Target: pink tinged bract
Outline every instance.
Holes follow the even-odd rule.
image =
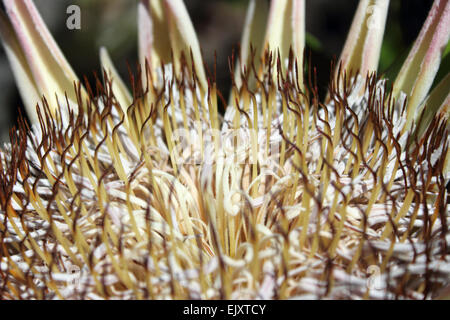
[[[31,121],[35,123],[38,121],[35,110],[36,104],[40,99],[37,87],[25,56],[14,31],[7,17],[0,10],[0,34],[6,54],[12,68],[14,77],[24,104]]]
[[[138,38],[139,58],[142,66],[145,66],[145,59],[149,62],[150,66],[153,70],[162,64],[171,62],[171,49],[168,26],[164,9],[163,2],[160,0],[141,0],[138,5]]]
[[[54,40],[36,8],[34,4],[31,0],[4,0],[6,11],[11,23],[12,29],[6,29],[2,33],[14,31],[16,37],[21,50],[23,53],[22,62],[26,62],[27,66],[31,73],[35,86],[40,96],[45,96],[53,113],[58,107],[58,101],[65,101],[66,93],[69,101],[76,102],[76,94],[73,86],[79,80]],[[24,97],[24,100],[27,105],[27,111],[32,119],[36,119],[33,108],[38,101],[31,101],[31,97]],[[27,78],[27,75],[18,75],[25,71],[25,68],[13,68],[16,78]],[[13,38],[14,34],[9,36]],[[71,106],[75,106],[74,102]]]
[[[435,0],[423,27],[397,77],[394,84],[394,97],[398,97],[402,91],[409,97],[407,109],[407,122],[403,130],[409,130],[418,115],[417,108],[423,101],[426,97],[430,89],[441,62],[443,52],[449,40],[450,34],[450,1],[446,0]]]
[[[354,76],[357,71],[364,77],[369,73],[376,72],[377,70],[385,27],[389,4],[389,0],[362,0],[359,4],[356,12],[342,52],[339,61],[342,70],[345,70],[348,76],[351,72]]]

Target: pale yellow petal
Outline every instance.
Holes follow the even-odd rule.
[[[253,62],[257,71],[259,68],[259,57],[263,54],[264,38],[264,33],[260,30],[264,30],[266,25],[269,7],[267,1],[250,0],[247,10],[240,46],[240,60],[237,64],[241,66],[241,71],[240,73],[238,68],[235,74],[235,80],[238,87],[242,85],[241,73],[244,71],[244,65],[249,69],[252,57],[251,47],[254,51],[255,55]]]
[[[171,62],[171,48],[169,34],[169,29],[164,10],[162,0],[141,0],[138,5],[138,26],[139,36],[138,40],[139,52],[139,58],[142,66],[145,66],[145,58],[149,61],[150,65],[153,69],[160,67],[162,62],[167,63]]]
[[[114,66],[106,48],[102,47],[100,50],[100,58],[102,67],[107,73],[109,80],[112,81],[112,86],[111,88],[113,92],[121,107],[125,114],[128,108],[132,103],[133,101],[132,97],[128,89]]]
[[[361,0],[359,4],[339,60],[342,66],[342,70],[355,73],[359,71],[362,76],[377,70],[388,10],[389,0]]]
[[[10,23],[4,13],[0,11],[0,34],[5,51],[13,72],[14,77],[24,104],[25,109],[29,118],[32,123],[36,123],[38,120],[36,112],[36,105],[40,99],[37,88],[23,52],[19,44],[15,33]]]
[[[285,63],[289,56],[289,50],[292,49],[298,65],[299,71],[299,81],[302,88],[303,86],[303,75],[301,71],[303,70],[303,55],[305,39],[305,0],[273,0],[271,4],[265,38],[265,48],[280,56],[282,70],[285,71]],[[276,73],[273,75],[276,77]]]
[[[419,114],[424,113],[421,117],[420,126],[417,132],[419,140],[425,132],[428,127],[436,114],[440,114],[444,117],[448,119],[450,111],[450,74],[449,72],[443,80],[432,90],[430,94],[423,103],[419,106],[418,111]]]
[[[6,11],[17,36],[18,41],[23,51],[24,55],[32,74],[40,95],[45,95],[49,103],[51,110],[55,110],[58,106],[55,94],[63,101],[66,93],[71,101],[76,102],[76,94],[74,88],[74,84],[78,79],[54,40],[41,17],[34,4],[31,0],[16,1],[12,0],[4,0]]]
[[[184,3],[182,0],[165,0],[166,13],[169,24],[169,34],[171,42],[171,45],[175,59],[175,66],[178,71],[180,68],[180,63],[179,59],[183,53],[190,67],[191,65],[191,50],[195,69],[200,85],[203,90],[207,90],[207,82],[199,43],[192,23]]]
[[[397,77],[395,81],[393,92],[395,97],[399,96],[400,92],[406,93],[409,97],[407,108],[407,122],[404,129],[408,131],[417,115],[417,108],[422,102],[427,95],[441,62],[443,52],[449,40],[450,34],[450,2],[446,0],[435,0],[423,27]]]

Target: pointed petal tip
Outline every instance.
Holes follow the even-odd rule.
[[[24,54],[20,46],[15,32],[8,18],[4,12],[0,9],[0,37],[7,57],[10,65],[21,97],[26,111],[31,123],[35,123],[38,121],[36,113],[36,103],[40,101],[40,96],[35,82],[33,78],[32,73],[27,62]]]
[[[339,61],[342,65],[342,69],[348,72],[358,72],[364,76],[377,70],[385,28],[389,5],[389,0],[375,0],[373,1],[365,0],[360,1],[354,17],[345,43]]]
[[[439,68],[442,59],[442,55],[450,39],[450,1],[444,0],[435,0],[431,8],[427,18],[419,34],[394,83],[394,95],[397,96],[402,92],[406,93],[409,97],[407,113],[407,124],[404,130],[409,130],[417,115],[416,110],[428,94]]]
[[[292,48],[297,60],[298,65],[303,65],[303,54],[305,42],[305,0],[273,0],[271,4],[268,16],[268,21],[266,31],[264,49],[279,53],[281,61],[281,67],[284,72],[285,67],[284,63],[289,57],[289,53]],[[303,87],[303,75],[299,72],[299,84]],[[274,77],[277,78],[277,73],[274,71]]]
[[[46,96],[49,102],[51,110],[56,110],[58,103],[55,95],[64,97],[66,93],[70,101],[77,101],[74,89],[74,82],[79,82],[77,77],[53,38],[45,23],[39,13],[33,1],[29,0],[13,1],[15,0],[3,0],[9,20],[17,38],[18,45],[23,54],[24,61],[30,71],[30,75],[35,83],[39,96]],[[84,96],[84,88],[82,88],[82,93]]]
[[[203,60],[201,53],[200,45],[193,25],[186,7],[182,0],[164,0],[165,10],[167,16],[169,27],[169,34],[171,43],[171,47],[176,58],[174,62],[177,69],[181,68],[180,67],[178,59],[183,53],[189,62],[192,53],[193,64],[193,68],[203,90],[207,90],[208,87],[206,74],[204,69]]]

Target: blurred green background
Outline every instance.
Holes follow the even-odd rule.
[[[136,0],[35,0],[36,5],[67,58],[80,78],[85,74],[91,82],[94,71],[100,74],[98,51],[100,46],[107,46],[115,64],[124,78],[128,80],[127,62],[134,67],[137,61],[137,35]],[[217,79],[219,88],[226,97],[230,85],[227,59],[240,40],[248,0],[184,0],[189,12],[200,41],[205,61],[212,67],[214,60],[214,52],[217,52]],[[311,53],[312,63],[318,69],[318,84],[322,95],[326,91],[330,69],[330,62],[333,57],[338,58],[358,3],[358,0],[306,0],[307,54]],[[393,78],[401,65],[412,43],[417,36],[431,6],[433,0],[391,0],[390,8],[381,55],[379,71]],[[15,123],[22,104],[2,47],[0,53],[0,132],[0,142],[7,141],[9,131]],[[81,11],[81,30],[70,30],[66,28],[67,7],[72,4],[80,5]],[[450,70],[448,55],[441,69],[439,77]]]

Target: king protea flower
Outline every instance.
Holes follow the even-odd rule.
[[[238,57],[230,60],[233,85],[227,104],[217,89],[213,76],[206,74],[196,34],[182,0],[141,0],[138,6],[139,42],[139,72],[130,76],[131,93],[118,75],[105,48],[100,49],[101,64],[104,71],[95,88],[80,83],[49,32],[31,0],[3,0],[7,13],[0,16],[1,37],[31,123],[21,120],[18,128],[11,132],[11,142],[0,151],[0,297],[5,299],[122,298],[190,299],[379,298],[425,299],[445,296],[450,280],[450,243],[447,181],[450,169],[449,138],[450,72],[430,91],[450,35],[450,1],[436,0],[392,87],[376,74],[388,8],[389,0],[360,0],[340,59],[334,65],[326,100],[320,101],[313,68],[304,74],[305,0],[250,1]],[[220,102],[228,105],[222,116],[217,109]]]

